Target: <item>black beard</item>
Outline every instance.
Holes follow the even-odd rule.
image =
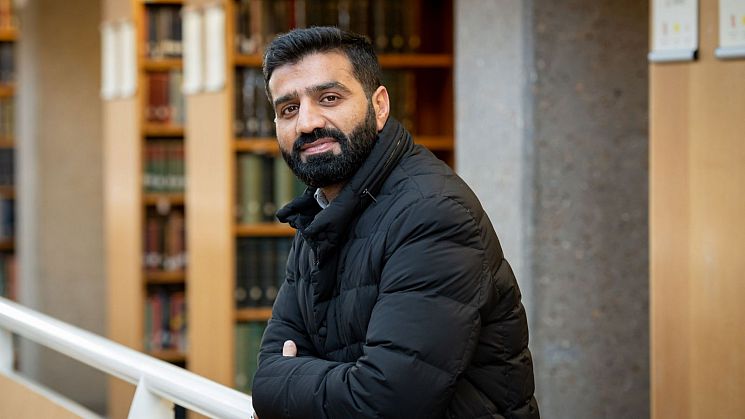
[[[310,186],[320,188],[338,184],[350,179],[362,165],[371,152],[377,137],[377,126],[373,108],[370,103],[367,110],[365,120],[356,126],[348,136],[338,129],[332,128],[319,128],[310,133],[301,134],[294,143],[291,153],[281,149],[282,156],[292,171],[301,181]],[[340,155],[335,155],[330,151],[308,157],[306,162],[302,162],[300,155],[302,146],[313,142],[321,138],[332,138],[339,143],[341,150]]]

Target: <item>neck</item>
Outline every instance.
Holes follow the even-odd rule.
[[[329,202],[332,202],[338,195],[344,185],[344,183],[340,183],[338,184],[332,185],[321,188],[322,191],[324,195]]]

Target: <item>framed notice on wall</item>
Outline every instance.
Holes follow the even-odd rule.
[[[689,61],[696,59],[698,47],[698,0],[653,0],[653,25],[652,32],[653,40],[652,51],[648,54],[649,61],[654,62]]]
[[[714,54],[719,58],[745,58],[745,0],[719,0],[719,47]]]

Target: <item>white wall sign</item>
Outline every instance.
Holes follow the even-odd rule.
[[[715,55],[719,58],[745,58],[745,0],[719,0],[719,48],[715,51]]]
[[[105,22],[101,28],[102,64],[101,91],[101,97],[106,100],[130,97],[136,93],[137,83],[137,63],[134,26],[129,20],[120,22]]]
[[[117,36],[114,24],[107,22],[101,25],[101,45],[102,49],[101,54],[102,65],[101,84],[101,97],[106,100],[114,99],[118,94],[118,88],[117,81],[119,77],[117,73],[117,62],[116,58],[117,46]]]
[[[184,47],[183,51],[184,69],[183,85],[182,90],[184,94],[193,94],[198,92],[203,89],[203,49],[202,14],[196,9],[192,8],[188,8],[183,10],[183,35]]]
[[[136,92],[137,84],[137,51],[135,43],[135,30],[132,21],[123,21],[119,27],[119,45],[121,57],[120,80],[120,95],[125,98],[133,96]]]
[[[687,61],[695,59],[698,48],[698,0],[653,0],[653,26],[652,30],[653,42],[653,47],[647,58],[652,62]]]
[[[226,53],[225,46],[226,42],[225,23],[225,12],[221,5],[208,7],[205,11],[205,79],[204,86],[207,91],[218,91],[224,87],[226,79]]]

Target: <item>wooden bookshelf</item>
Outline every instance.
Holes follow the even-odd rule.
[[[185,283],[186,274],[184,270],[172,271],[148,271],[146,270],[144,274],[145,281],[149,285],[183,284]]]
[[[176,350],[159,350],[155,351],[149,351],[148,354],[152,356],[160,359],[165,361],[177,364],[183,364],[187,362],[187,354],[183,352]]]
[[[13,28],[0,28],[0,42],[13,42],[17,41],[18,36],[18,32],[17,29]]]
[[[15,93],[15,85],[11,84],[0,84],[0,98],[9,98],[14,97]]]
[[[295,230],[286,224],[280,223],[261,223],[259,224],[236,224],[234,233],[236,237],[291,237],[295,234]]]
[[[6,252],[10,252],[15,250],[15,244],[13,239],[2,239],[4,240],[0,240],[0,251]]]
[[[166,124],[150,123],[144,122],[142,132],[143,136],[150,137],[184,137],[185,131],[183,126],[170,124]]]
[[[236,138],[234,145],[235,152],[245,152],[261,154],[278,154],[279,150],[276,138],[257,137],[255,138]]]
[[[181,193],[145,193],[143,197],[143,203],[148,206],[164,206],[168,207],[175,206],[183,206],[185,202],[185,194]]]
[[[454,160],[453,89],[453,72],[451,2],[447,1],[435,7],[440,11],[423,13],[422,20],[431,24],[425,33],[428,41],[424,42],[420,51],[413,53],[387,53],[378,55],[382,70],[390,72],[409,72],[414,80],[415,97],[409,99],[416,108],[413,134],[415,142],[423,145],[451,164]],[[234,65],[228,69],[230,82],[226,99],[235,107],[234,92],[242,85],[236,77],[243,75],[246,69],[260,69],[262,64],[262,53],[247,54],[235,53],[235,45],[230,45],[236,37],[228,35],[228,62]],[[250,224],[233,224],[232,243],[225,243],[225,247],[232,247],[235,253],[235,240],[253,238],[291,237],[296,233],[291,227],[277,223],[254,223]],[[246,153],[276,156],[279,152],[276,137],[235,135],[232,140],[232,151],[236,157]],[[234,323],[265,322],[271,317],[271,307],[235,308]],[[231,178],[230,184],[235,188],[239,186],[241,179],[236,177],[238,163],[227,169],[225,175]],[[394,102],[398,93],[390,86],[389,91]],[[230,200],[224,204],[228,207],[236,207],[236,202]],[[229,128],[233,126],[233,119],[223,122]],[[219,301],[231,302],[229,296],[222,296]],[[238,3],[228,2],[228,11]],[[231,116],[238,110],[231,106]],[[229,281],[234,284],[235,271]],[[228,196],[235,200],[236,192]],[[235,263],[236,254],[230,262]],[[199,162],[190,162],[190,167]],[[228,19],[233,24],[236,19]],[[229,16],[236,11],[234,7]]]
[[[248,67],[261,68],[262,64],[263,57],[257,54],[249,55],[237,53],[233,55],[233,62],[235,66]]]
[[[148,148],[152,141],[182,142],[185,132],[183,124],[173,122],[172,102],[157,104],[169,107],[166,120],[153,121],[148,106],[154,106],[149,83],[151,73],[168,73],[181,71],[182,61],[172,54],[151,58],[148,53],[154,40],[148,38],[148,7],[169,7],[178,11],[184,1],[107,0],[104,4],[104,22],[128,21],[133,23],[135,34],[138,78],[134,96],[104,101],[105,215],[105,231],[107,248],[108,314],[109,338],[140,351],[145,351],[146,309],[149,303],[148,295],[160,290],[185,290],[188,273],[182,269],[172,270],[144,268],[147,218],[155,212],[164,218],[172,211],[185,211],[185,193],[174,188],[152,193],[145,183],[148,166]],[[109,417],[126,418],[133,395],[134,387],[113,378],[109,386]],[[188,366],[189,355],[174,349],[148,351],[151,355],[166,361]],[[170,97],[172,87],[169,83],[167,93]]]
[[[0,123],[0,180],[0,239],[0,296],[13,299],[18,297],[17,291],[20,287],[19,281],[16,242],[19,231],[18,224],[18,202],[16,194],[16,188],[19,157],[14,138],[16,125],[12,118],[4,118]],[[3,115],[13,114],[13,109],[17,109],[15,84],[11,81],[17,79],[17,54],[13,51],[17,49],[18,33],[16,28],[7,24],[16,20],[13,16],[3,15],[3,25],[0,29],[0,41],[3,45],[3,55],[5,59],[3,80],[0,84],[0,103]],[[5,0],[6,13],[14,13],[10,7],[9,2]],[[16,215],[9,217],[6,211],[12,211]],[[15,174],[10,172],[15,166]],[[6,224],[11,220],[11,225]]]
[[[272,310],[270,307],[264,307],[262,308],[241,308],[236,310],[235,322],[258,322],[267,321],[271,318]]]
[[[159,351],[150,353],[171,362],[184,363],[189,370],[229,386],[234,386],[236,355],[236,327],[238,323],[265,322],[271,317],[271,306],[238,308],[235,297],[239,241],[288,240],[296,233],[290,226],[274,222],[238,223],[237,200],[239,159],[246,154],[277,156],[279,151],[274,135],[242,135],[236,131],[236,94],[239,82],[237,71],[261,68],[261,51],[242,55],[236,48],[236,25],[237,0],[196,0],[176,1],[110,0],[119,5],[117,16],[107,15],[107,19],[132,17],[137,26],[140,76],[136,98],[107,102],[105,127],[107,162],[107,231],[111,337],[137,349],[144,349],[144,314],[148,288],[155,286],[184,286],[186,295],[189,353]],[[179,71],[184,64],[179,59],[149,58],[144,53],[148,39],[145,35],[146,22],[144,8],[153,5],[160,7],[174,4],[200,8],[217,5],[225,9],[226,84],[223,90],[209,92],[201,91],[186,97],[184,125],[148,122],[144,112],[149,91],[147,73]],[[380,54],[383,69],[413,73],[416,95],[411,99],[416,108],[414,139],[452,163],[453,145],[453,80],[452,1],[446,0],[432,7],[418,7],[422,14],[422,46],[416,53]],[[189,263],[187,270],[174,272],[145,270],[142,263],[143,227],[147,214],[158,208],[181,207],[185,209]],[[143,188],[143,171],[148,141],[182,138],[185,144],[185,163],[189,178],[186,193],[148,193]],[[111,403],[124,406],[126,391],[114,387],[111,394],[120,393]]]
[[[0,196],[1,196],[7,199],[14,199],[16,195],[16,190],[14,186],[0,186]]]
[[[453,63],[453,58],[451,54],[381,54],[379,57],[379,62],[382,68],[387,69],[394,69],[439,68],[448,69],[452,67]]]
[[[144,70],[149,71],[162,71],[177,70],[181,70],[183,66],[182,60],[178,59],[146,59],[143,64]]]

